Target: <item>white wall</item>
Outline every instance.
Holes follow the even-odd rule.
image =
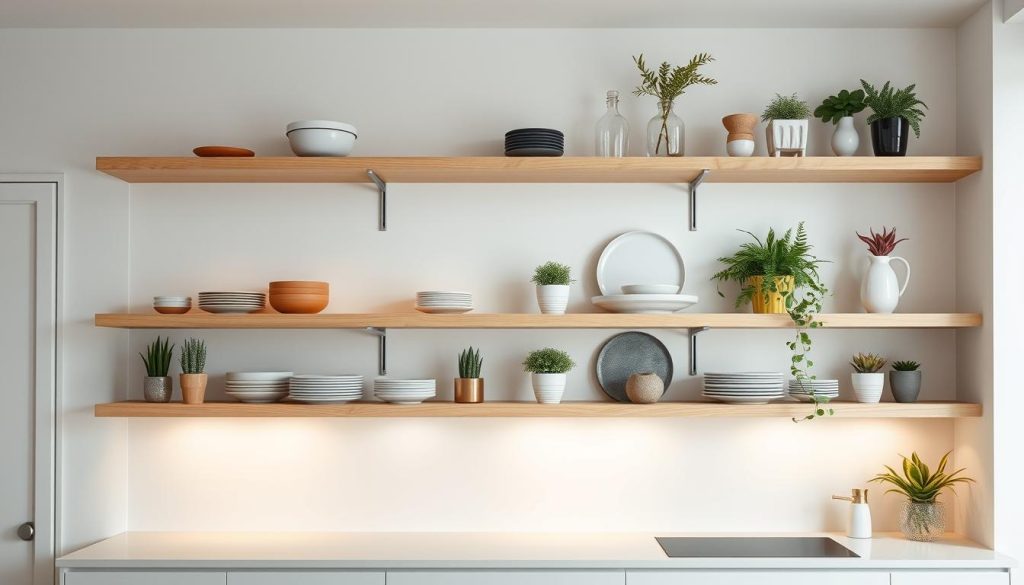
[[[695,88],[680,101],[691,155],[723,153],[722,114],[760,110],[772,94],[798,91],[815,106],[826,94],[865,78],[915,83],[931,110],[911,154],[947,154],[955,149],[956,37],[951,30],[701,30],[306,30],[214,30],[4,31],[0,38],[0,66],[17,96],[3,96],[4,152],[18,150],[17,165],[67,169],[85,201],[121,203],[128,186],[89,172],[95,155],[186,154],[194,145],[224,143],[254,147],[260,154],[288,154],[282,127],[291,120],[314,117],[345,119],[360,128],[358,155],[499,154],[503,131],[532,124],[565,129],[568,154],[590,155],[592,128],[609,87],[628,93],[636,81],[630,54],[681,61],[706,49],[719,59],[708,71],[722,82],[715,88]],[[556,529],[806,530],[841,527],[843,508],[828,501],[911,449],[935,458],[954,444],[949,421],[821,421],[797,426],[785,420],[739,421],[281,421],[133,421],[128,424],[127,522],[129,529]],[[597,256],[607,240],[628,229],[653,229],[677,242],[688,262],[687,290],[701,296],[700,311],[730,310],[707,280],[720,257],[743,240],[734,227],[761,232],[805,219],[821,256],[834,260],[824,275],[836,292],[826,310],[857,311],[858,270],[865,251],[852,232],[894,223],[910,239],[898,251],[914,264],[914,279],[900,308],[907,311],[952,311],[958,299],[949,279],[955,248],[955,188],[950,185],[708,185],[701,190],[701,232],[687,232],[685,192],[674,186],[393,185],[389,233],[376,232],[375,192],[361,185],[135,185],[131,205],[131,308],[145,311],[149,296],[221,288],[259,288],[272,279],[310,278],[332,281],[332,312],[407,309],[415,290],[444,287],[473,290],[481,311],[532,311],[531,268],[549,258],[568,262],[578,270],[571,308],[589,311]],[[517,365],[526,351],[544,345],[565,347],[581,365],[571,378],[568,399],[599,399],[592,359],[609,332],[394,332],[389,337],[393,375],[436,376],[447,399],[457,351],[470,343],[484,348],[490,399],[529,399],[529,385]],[[365,333],[325,332],[203,332],[211,347],[212,397],[220,397],[223,371],[259,367],[374,374],[376,345]],[[846,393],[849,353],[868,350],[925,363],[926,399],[954,398],[956,335],[951,332],[822,332],[816,336],[819,375],[841,377]],[[707,369],[786,368],[783,332],[710,332],[701,339],[701,365]],[[677,363],[669,399],[695,399],[700,380],[686,378],[685,336],[661,331]],[[635,154],[653,102],[626,97],[622,109],[631,121]],[[82,247],[81,270],[124,262],[124,246],[105,254]],[[897,498],[878,496],[875,526],[893,529]],[[813,122],[810,154],[826,154],[830,128]],[[812,51],[779,53],[768,49],[790,35]],[[87,225],[121,234],[123,216]],[[131,356],[158,332],[131,333]],[[135,397],[142,370],[133,358],[129,378]],[[83,421],[95,429],[110,421]]]

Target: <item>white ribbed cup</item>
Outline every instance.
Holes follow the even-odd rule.
[[[542,285],[537,287],[537,298],[539,307],[542,313],[547,314],[565,314],[569,299],[570,285]]]
[[[555,404],[560,403],[565,389],[567,375],[564,373],[557,374],[553,373],[534,373],[531,377],[536,398],[539,403],[550,404]]]

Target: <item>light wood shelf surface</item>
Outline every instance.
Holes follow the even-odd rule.
[[[575,313],[563,315],[470,313],[459,315],[435,315],[419,313],[318,314],[312,315],[267,313],[245,314],[210,314],[195,309],[185,315],[163,315],[154,313],[96,314],[95,325],[103,327],[142,329],[358,329],[370,327],[408,329],[669,329],[711,328],[765,329],[794,327],[788,315],[729,313],[626,314],[606,313]],[[829,328],[952,328],[981,326],[982,316],[976,313],[903,313],[889,314],[840,313],[819,315],[823,326]]]
[[[614,158],[585,157],[491,157],[283,157],[219,158],[182,157],[96,157],[96,169],[130,183],[370,183],[366,171],[371,169],[388,183],[689,183],[704,169],[710,170],[707,182],[738,183],[854,183],[953,182],[981,170],[982,158],[975,156],[872,157],[691,157],[668,158],[638,157]]]
[[[426,417],[570,418],[669,417],[804,417],[812,407],[806,403],[787,402],[764,405],[734,405],[699,402],[664,402],[648,405],[607,402],[564,402],[560,404],[541,404],[534,402],[489,402],[474,404],[428,401],[418,405],[397,405],[375,402],[359,402],[330,405],[311,405],[290,403],[252,404],[212,402],[197,405],[128,401],[95,405],[95,417],[223,417],[238,418],[261,417],[342,417],[365,418]],[[981,416],[981,405],[961,402],[920,402],[907,404],[891,403],[865,404],[838,401],[833,403],[838,418],[948,418]]]

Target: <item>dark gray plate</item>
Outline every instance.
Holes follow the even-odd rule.
[[[607,395],[620,402],[629,402],[626,392],[626,382],[633,373],[654,372],[662,379],[667,390],[673,377],[673,363],[670,353],[662,342],[653,336],[642,332],[633,331],[619,334],[609,339],[602,348],[598,356],[596,367],[597,378],[602,388]]]
[[[505,151],[505,156],[514,157],[522,156],[526,157],[533,156],[540,156],[559,157],[563,155],[563,151],[560,149],[542,148],[519,148]]]

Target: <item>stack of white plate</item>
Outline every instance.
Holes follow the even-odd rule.
[[[294,372],[228,372],[226,376],[226,393],[242,402],[251,403],[266,403],[275,402],[288,395],[289,387],[289,380]]]
[[[739,404],[765,404],[769,402],[786,396],[785,383],[785,377],[783,373],[768,372],[737,372],[735,373],[705,373],[704,378],[704,397],[728,403]]]
[[[458,291],[422,291],[417,293],[416,310],[426,313],[464,313],[473,310],[472,296],[471,293]]]
[[[789,382],[788,391],[789,395],[800,400],[811,402],[812,398],[812,394],[830,399],[836,399],[839,395],[839,380],[830,380],[806,379],[802,381],[792,378]]]
[[[696,304],[699,299],[696,295],[681,294],[685,278],[685,265],[680,251],[665,237],[651,232],[633,231],[620,235],[606,246],[598,261],[596,277],[601,296],[592,297],[592,302],[603,309],[620,313],[650,313],[661,314],[677,312]]]
[[[212,313],[249,313],[263,309],[266,303],[266,294],[261,292],[237,291],[208,291],[210,292],[198,292],[200,309]]]
[[[341,403],[360,399],[362,395],[363,376],[359,375],[297,375],[290,378],[289,389],[289,397],[294,400],[306,403]]]
[[[436,396],[436,381],[432,379],[406,380],[379,378],[374,381],[374,393],[376,397],[384,401],[399,404],[418,404],[425,400]]]

